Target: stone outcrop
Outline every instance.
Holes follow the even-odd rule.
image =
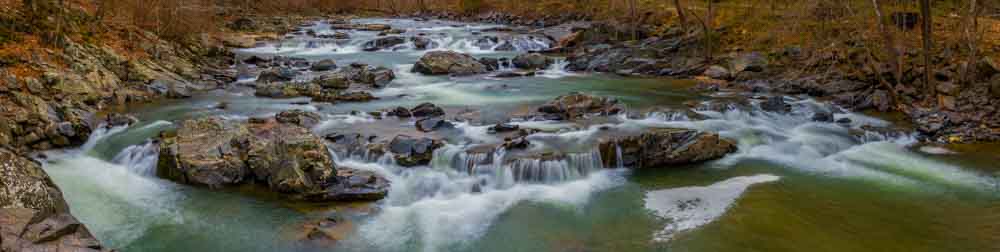
[[[158,176],[183,183],[216,188],[254,182],[266,185],[270,190],[287,195],[291,199],[311,201],[372,200],[383,197],[389,185],[386,181],[372,174],[357,173],[336,169],[325,143],[303,126],[310,124],[315,116],[299,111],[281,113],[277,118],[252,119],[247,123],[230,122],[214,117],[185,121],[175,135],[163,137],[160,143],[160,157],[157,169]]]
[[[85,226],[70,214],[68,206],[63,197],[61,192],[44,171],[39,164],[4,148],[0,148],[0,251],[102,251],[102,247]]]
[[[558,120],[571,120],[594,114],[603,115],[613,115],[624,111],[624,105],[615,99],[611,98],[589,95],[577,92],[574,92],[569,94],[560,96],[538,108],[537,111],[542,114],[545,119]]]
[[[654,168],[663,168],[667,166],[693,164],[720,158],[737,150],[736,144],[732,141],[722,138],[717,134],[687,129],[655,128],[635,136],[619,137],[604,140],[600,142],[599,147],[603,162],[605,167]],[[617,149],[620,147],[622,164],[618,164]]]
[[[409,167],[429,164],[433,157],[434,150],[443,146],[444,145],[442,141],[435,139],[414,137],[406,135],[398,135],[388,144],[388,150],[393,154],[398,165]]]
[[[554,61],[550,58],[541,54],[537,53],[531,53],[529,54],[523,54],[516,57],[512,60],[513,65],[518,68],[532,70],[536,70],[548,68]]]
[[[481,74],[487,72],[487,67],[468,54],[464,54],[450,51],[434,51],[426,53],[414,66],[411,71],[428,75],[466,75]]]

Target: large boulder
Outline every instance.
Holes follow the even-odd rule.
[[[654,168],[662,168],[666,166],[692,164],[717,159],[736,150],[736,144],[729,140],[721,138],[718,134],[686,129],[662,128],[654,128],[639,135],[614,138],[602,141],[599,145],[602,158],[605,167]],[[620,149],[622,164],[618,164]]]
[[[70,214],[68,206],[59,190],[39,164],[4,148],[0,148],[0,251],[101,251],[102,247],[85,226]]]
[[[335,168],[329,149],[321,138],[312,134],[303,124],[308,125],[317,116],[307,112],[291,111],[279,114],[278,118],[252,119],[246,123],[229,122],[214,117],[185,121],[175,135],[163,137],[160,146],[160,157],[157,174],[162,177],[188,184],[200,185],[215,188],[256,181],[267,186],[271,190],[287,196],[291,199],[310,201],[371,200],[384,197],[388,184],[384,179],[372,175],[367,176],[339,171]]]
[[[389,144],[389,151],[394,154],[396,162],[401,166],[410,167],[429,164],[433,157],[434,150],[443,146],[443,142],[439,140],[428,138],[421,138],[404,135],[397,135]]]
[[[428,75],[443,75],[447,74],[456,75],[466,75],[479,74],[487,72],[487,67],[468,54],[464,54],[450,51],[434,51],[426,54],[415,64],[412,71]]]
[[[560,96],[538,108],[538,112],[542,113],[547,119],[566,120],[570,120],[580,118],[586,115],[594,114],[605,115],[612,115],[620,113],[624,111],[624,105],[617,100],[612,98],[602,97],[589,95],[577,92],[574,92],[566,95]]]
[[[391,49],[399,45],[406,43],[406,39],[404,37],[394,36],[385,37],[377,38],[371,41],[366,42],[361,48],[365,51],[378,51],[382,50]]]
[[[184,121],[175,136],[162,138],[160,142],[160,151],[157,172],[158,176],[182,183],[217,188],[240,183],[247,179],[250,173],[245,162],[241,157],[241,147],[236,140],[249,134],[246,125],[226,121],[220,118],[211,117],[207,118]]]
[[[518,68],[532,70],[536,70],[548,68],[554,61],[550,58],[541,54],[537,53],[530,53],[516,56],[512,61],[513,65]]]

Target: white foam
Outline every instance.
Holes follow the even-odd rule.
[[[677,233],[694,229],[711,222],[722,216],[749,187],[756,184],[778,181],[780,177],[767,174],[732,178],[707,186],[699,186],[675,188],[648,192],[645,197],[645,207],[651,210],[659,217],[669,219],[670,223],[654,234],[654,241],[663,242],[671,240]]]
[[[384,208],[380,214],[361,226],[359,233],[367,244],[380,250],[405,250],[408,243],[419,241],[421,251],[435,251],[450,250],[464,245],[481,237],[497,217],[519,203],[529,201],[573,207],[582,207],[593,193],[622,184],[622,179],[617,171],[606,170],[591,175],[584,179],[555,185],[535,184],[521,184],[505,189],[485,190],[481,193],[467,193],[469,187],[476,183],[476,179],[461,179],[449,178],[448,173],[422,168],[408,170],[393,182],[393,190],[390,194],[390,202],[398,202]],[[440,182],[449,185],[439,189],[433,194],[413,194],[431,188],[442,186]],[[392,200],[398,197],[425,197],[419,200]]]

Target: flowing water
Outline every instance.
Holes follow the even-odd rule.
[[[382,99],[368,103],[318,104],[307,100],[254,98],[252,89],[238,86],[200,94],[190,99],[160,102],[126,109],[141,120],[130,127],[100,128],[82,148],[47,153],[45,168],[65,193],[74,214],[108,246],[125,251],[1000,251],[1000,188],[996,147],[917,147],[914,134],[866,131],[861,126],[892,126],[892,122],[843,110],[807,97],[785,97],[794,109],[788,114],[761,112],[756,102],[714,110],[713,103],[734,101],[733,94],[703,94],[690,91],[691,81],[630,78],[563,71],[559,63],[535,77],[496,79],[485,76],[431,77],[408,72],[422,53],[407,44],[393,50],[361,52],[361,44],[377,36],[374,32],[351,31],[352,40],[337,41],[298,37],[237,52],[243,55],[277,55],[336,60],[339,65],[361,62],[395,68],[398,78],[374,94]],[[450,116],[472,114],[470,122],[457,122],[457,129],[434,134],[447,140],[447,145],[435,152],[431,166],[400,168],[389,158],[363,152],[335,153],[337,166],[374,171],[392,181],[389,197],[373,204],[305,204],[283,201],[280,197],[251,188],[212,190],[181,185],[155,177],[156,149],[150,138],[188,118],[219,116],[231,120],[270,115],[289,109],[317,111],[325,120],[313,130],[317,133],[356,132],[390,137],[398,133],[416,134],[411,119],[379,119],[350,113],[417,104],[430,101],[445,108]],[[636,132],[651,127],[681,127],[716,132],[739,143],[739,152],[706,164],[629,171],[619,156],[606,168],[593,142],[607,130]],[[557,157],[541,157],[495,150],[469,151],[504,141],[487,133],[488,125],[526,111],[554,97],[574,91],[615,97],[629,105],[629,116],[597,117],[572,122],[516,121],[519,126],[544,130],[530,137],[529,153],[558,152]],[[495,26],[432,21],[366,19],[358,23],[385,23],[408,29],[404,37],[423,32],[434,39],[438,50],[455,50],[479,56],[506,57],[547,46],[546,42],[522,35],[513,52],[496,50],[499,45],[479,46],[474,42]],[[299,242],[303,222],[329,216],[341,216],[354,224],[346,238],[330,248]],[[816,123],[810,119],[817,111],[832,111],[836,118],[851,118],[852,124]],[[683,104],[691,99],[705,102],[692,110]],[[312,27],[321,34],[332,33],[324,23]],[[224,110],[216,107],[221,101],[229,104]]]

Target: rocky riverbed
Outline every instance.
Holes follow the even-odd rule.
[[[601,28],[580,21],[542,29],[440,20],[331,18],[301,22],[279,38],[232,49],[232,66],[200,78],[212,85],[153,80],[142,90],[174,98],[131,107],[103,116],[92,116],[104,102],[78,113],[60,112],[18,121],[9,131],[18,151],[61,149],[34,154],[55,183],[43,182],[42,191],[64,190],[68,204],[41,194],[60,209],[27,206],[76,229],[53,238],[91,249],[102,249],[93,236],[108,247],[144,251],[200,250],[479,251],[514,247],[518,250],[556,250],[586,248],[652,251],[675,246],[692,249],[706,248],[705,236],[732,235],[737,242],[720,244],[722,249],[751,242],[753,233],[789,226],[781,233],[793,236],[818,230],[795,220],[762,221],[789,212],[820,223],[839,249],[850,250],[857,232],[878,232],[885,227],[848,226],[817,215],[832,214],[890,226],[902,233],[915,232],[900,224],[915,219],[955,218],[965,212],[986,213],[996,199],[987,164],[953,164],[938,151],[922,151],[920,140],[991,139],[990,131],[967,131],[951,117],[933,131],[919,119],[917,130],[853,111],[888,106],[884,91],[859,79],[850,84],[829,84],[833,77],[776,78],[784,73],[783,56],[746,52],[717,59],[718,64],[695,63],[694,44],[685,38],[653,38],[625,45],[594,39]],[[3,246],[48,246],[52,240],[12,235],[5,230]],[[916,210],[893,216],[875,212],[901,203],[891,199],[897,191],[915,199],[905,205]],[[950,239],[952,234],[978,236],[964,226],[936,224],[933,239]],[[874,242],[872,248],[928,246],[916,239],[898,238],[894,244]],[[14,154],[2,163],[28,170],[38,165]],[[51,112],[55,101],[42,100],[15,108]],[[21,182],[48,181],[48,176],[32,171],[34,178],[3,186],[20,190]],[[767,239],[766,243],[798,247],[811,243]],[[991,246],[976,239],[959,246],[976,250]],[[944,209],[934,202],[945,196],[956,209]],[[816,209],[827,202],[843,212],[831,213]],[[235,26],[257,27],[258,20],[238,20]],[[668,79],[655,76],[689,77],[705,75],[713,79]],[[5,206],[26,207],[17,201],[0,200]],[[825,201],[808,198],[816,194],[830,197]],[[16,97],[32,97],[17,91],[6,91]],[[746,223],[733,218],[752,218],[760,222]],[[66,217],[70,208],[81,221]],[[734,204],[743,196],[749,206]],[[586,230],[609,230],[599,236]]]

